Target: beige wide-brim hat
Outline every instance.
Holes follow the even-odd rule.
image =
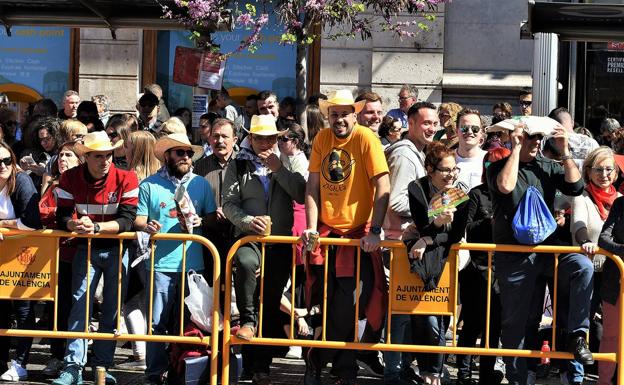
[[[192,159],[194,162],[203,156],[204,150],[202,146],[195,145],[191,144],[186,134],[177,133],[173,133],[160,138],[156,141],[154,151],[155,155],[161,162],[165,162],[164,153],[172,148],[179,147],[186,147],[191,149],[195,154]]]
[[[330,92],[327,100],[319,99],[319,108],[321,113],[328,119],[328,109],[333,106],[353,106],[355,110],[355,113],[359,113],[364,107],[366,100],[362,100],[356,103],[350,90],[346,89],[343,89]]]
[[[268,114],[266,115],[253,115],[251,119],[249,133],[254,135],[267,136],[280,135],[278,136],[285,135],[289,130],[278,131],[275,118],[273,115]]]
[[[113,144],[105,131],[97,131],[86,134],[83,138],[83,143],[76,143],[76,151],[77,155],[83,156],[89,152],[100,151],[112,151],[123,146],[123,140],[119,140],[117,143]]]

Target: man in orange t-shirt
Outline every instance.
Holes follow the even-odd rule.
[[[330,128],[319,132],[314,141],[309,168],[310,173],[306,190],[306,214],[308,227],[302,236],[306,243],[310,233],[318,230],[321,237],[360,238],[363,251],[361,258],[360,277],[362,282],[359,307],[373,326],[381,327],[381,317],[375,317],[374,310],[382,308],[383,288],[383,270],[379,253],[371,253],[378,250],[381,239],[381,228],[388,203],[390,186],[387,165],[380,141],[370,129],[356,124],[356,115],[362,108],[365,101],[355,103],[350,90],[339,90],[330,94],[327,100],[318,101],[321,111],[329,120]],[[356,251],[351,247],[330,247],[328,264],[327,321],[326,335],[328,340],[339,341],[353,341],[355,304],[354,296],[356,284],[355,269]],[[339,383],[352,384],[357,376],[355,350],[345,350],[311,349],[308,355],[304,385],[320,385],[320,370],[327,362],[332,362],[332,373],[339,377]],[[322,287],[324,254],[319,248],[310,254],[308,276],[312,282],[309,299],[311,304],[321,304],[323,291]],[[375,298],[368,307],[369,298]]]

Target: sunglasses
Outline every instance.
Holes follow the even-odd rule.
[[[526,107],[530,107],[532,105],[532,101],[521,101],[520,104],[521,106]]]
[[[4,158],[0,158],[0,163],[2,163],[6,166],[10,166],[13,162],[11,157],[8,157]]]
[[[119,136],[119,133],[115,131],[107,134],[110,139],[113,139]]]
[[[544,136],[541,134],[535,134],[531,135],[527,135],[527,138],[530,140],[534,140],[539,139],[537,140],[542,140]]]
[[[477,134],[481,131],[481,127],[477,125],[469,125],[460,127],[461,134],[467,134],[469,131],[476,135]]]
[[[187,157],[192,158],[195,154],[196,153],[192,150],[189,150],[178,149],[174,150],[170,150],[170,152],[174,152],[178,157],[189,156]]]
[[[286,136],[282,136],[284,137],[279,137],[279,139],[277,139],[285,143],[290,141],[294,138],[290,138]]]

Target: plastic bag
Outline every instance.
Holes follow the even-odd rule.
[[[545,202],[539,190],[532,186],[529,186],[525,194],[518,207],[512,222],[512,227],[514,236],[519,243],[523,244],[532,245],[541,243],[549,237],[555,230],[557,226],[556,222]]]
[[[212,332],[213,297],[213,288],[209,286],[204,277],[193,270],[189,270],[187,274],[187,282],[189,291],[189,295],[184,300],[190,314],[191,321],[195,323],[201,330],[210,333]],[[222,321],[219,324],[219,330],[222,330]]]

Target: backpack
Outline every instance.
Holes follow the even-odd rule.
[[[514,236],[519,243],[527,245],[533,245],[541,243],[545,240],[556,230],[557,226],[556,222],[545,202],[539,190],[533,186],[529,186],[517,209],[512,222],[512,228]]]

